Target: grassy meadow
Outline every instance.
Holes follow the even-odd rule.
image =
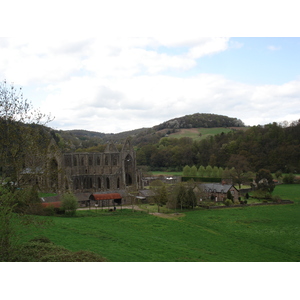
[[[27,241],[36,236],[46,236],[54,243],[73,251],[85,250],[94,252],[113,262],[195,262],[199,261],[208,262],[280,262],[293,262],[300,261],[300,185],[281,185],[276,187],[274,194],[278,195],[285,199],[295,200],[295,204],[283,205],[276,205],[208,210],[202,209],[191,211],[183,211],[182,214],[157,216],[140,211],[133,212],[129,209],[118,209],[115,213],[104,210],[77,211],[77,217],[38,217],[52,220],[52,224],[44,228],[34,228],[30,231],[24,230],[22,237],[23,242]]]
[[[220,127],[216,127],[214,128],[198,128],[184,129],[180,129],[178,132],[170,134],[169,137],[174,138],[190,137],[191,138],[194,140],[201,140],[206,138],[217,134],[221,134],[222,132],[227,133],[233,130],[229,128]]]

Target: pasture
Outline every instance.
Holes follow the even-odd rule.
[[[129,209],[119,209],[115,212],[110,212],[103,210],[77,211],[77,217],[38,217],[52,220],[53,224],[43,228],[33,228],[30,232],[24,231],[22,241],[27,241],[36,236],[41,235],[48,237],[51,241],[68,249],[74,251],[84,250],[91,251],[104,257],[110,262],[200,262],[293,262],[300,261],[300,185],[281,185],[276,187],[274,194],[278,195],[285,199],[294,200],[295,204],[283,205],[274,205],[254,207],[245,207],[210,210],[200,209],[192,211],[184,211],[178,215],[169,215],[165,218],[140,211],[133,212]]]
[[[219,127],[215,127],[217,128],[197,128],[183,129],[179,129],[179,131],[175,133],[170,134],[169,137],[172,138],[176,138],[189,137],[193,139],[194,140],[201,140],[206,138],[217,134],[221,134],[222,132],[227,133],[233,130],[229,128]]]

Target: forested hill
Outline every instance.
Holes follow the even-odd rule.
[[[238,130],[220,133],[205,139],[199,140],[194,140],[188,137],[177,138],[165,137],[154,143],[140,144],[137,150],[137,163],[140,165],[150,166],[151,170],[171,170],[169,171],[181,170],[185,165],[198,167],[203,166],[231,167],[240,168],[244,171],[251,171],[256,172],[260,169],[267,169],[272,172],[281,171],[285,173],[300,173],[300,120],[286,126],[275,123],[262,126],[259,125],[250,127],[245,130]]]
[[[202,127],[206,128],[221,127],[240,127],[244,126],[243,122],[238,119],[220,115],[212,114],[197,113],[185,116],[169,120],[151,128],[141,128],[129,131],[126,131],[114,134],[83,130],[72,130],[62,131],[64,130],[54,131],[57,136],[57,141],[59,140],[63,151],[73,151],[79,149],[86,149],[91,147],[95,147],[100,144],[104,144],[109,141],[113,141],[118,144],[119,143],[123,143],[127,137],[132,137],[132,144],[136,146],[140,144],[156,143],[162,137],[167,133],[174,132],[179,129],[184,128],[197,128]]]
[[[153,127],[154,130],[158,131],[164,129],[169,129],[190,128],[198,128],[202,127],[206,128],[221,127],[245,127],[244,123],[240,120],[236,118],[231,118],[226,116],[213,114],[197,113],[185,116],[177,118],[164,122],[159,125]]]
[[[286,123],[278,124],[277,123],[248,127],[244,130],[228,130],[233,127],[242,129],[243,122],[235,118],[211,114],[201,114],[197,113],[167,121],[159,125],[147,129],[143,128],[116,134],[106,134],[80,130],[68,131],[51,131],[62,151],[67,152],[81,151],[92,152],[103,151],[108,140],[113,140],[119,148],[127,137],[131,137],[132,143],[137,149],[137,164],[147,166],[152,170],[181,170],[185,165],[194,166],[213,166],[224,167],[238,164],[233,160],[238,160],[239,163],[243,162],[251,171],[257,171],[263,167],[274,172],[280,170],[284,172],[300,172],[300,120],[290,124]],[[225,129],[211,135],[209,138],[194,139],[180,134],[200,127],[208,129],[217,127]]]

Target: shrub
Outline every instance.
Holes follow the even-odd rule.
[[[78,203],[77,199],[74,194],[70,193],[66,193],[62,196],[61,203],[61,209],[64,210],[66,215],[71,216],[75,216],[77,208],[78,208]]]
[[[24,262],[102,262],[106,260],[99,255],[89,251],[83,251],[73,252],[61,246],[56,245],[50,241],[47,237],[37,237],[28,242],[21,245],[18,252],[14,257],[13,261]]]
[[[230,199],[226,199],[224,202],[225,205],[227,206],[231,206],[233,203],[234,202]]]
[[[272,200],[277,203],[281,203],[282,200],[280,196],[276,195],[272,197]]]
[[[291,173],[289,174],[284,175],[283,179],[283,183],[288,184],[292,184],[294,183],[295,175]]]
[[[227,193],[227,199],[232,200],[233,200],[233,195],[232,195],[230,190],[228,190]]]
[[[262,190],[256,190],[253,192],[253,196],[254,198],[263,199],[271,199],[271,194],[269,192]]]
[[[46,216],[54,216],[55,214],[54,206],[52,205],[50,205],[46,207],[43,209],[43,214]]]

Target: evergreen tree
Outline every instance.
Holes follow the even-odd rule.
[[[183,176],[187,177],[191,176],[191,169],[187,164],[183,169]]]
[[[222,178],[223,174],[223,170],[224,171],[222,167],[219,167],[218,172],[218,176],[216,177]]]
[[[201,165],[198,170],[198,176],[200,177],[204,177],[205,175],[205,167]]]
[[[190,176],[192,177],[196,177],[197,175],[197,167],[194,165],[193,165],[190,170]]]
[[[233,198],[233,196],[230,190],[228,190],[227,193],[227,199],[231,200],[231,201],[235,200]]]
[[[215,177],[214,178],[218,177],[219,169],[218,167],[214,166],[213,168],[211,177]]]
[[[212,177],[212,167],[209,165],[208,165],[205,170],[205,177]]]

